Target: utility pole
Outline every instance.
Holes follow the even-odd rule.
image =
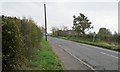
[[[44,11],[45,23],[45,38],[47,42],[47,24],[46,13],[46,7],[45,0],[44,1]]]

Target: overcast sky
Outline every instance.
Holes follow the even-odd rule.
[[[68,0],[60,0],[63,2],[57,2],[54,0],[46,0],[47,8],[47,17],[48,31],[49,33],[51,31],[51,27],[59,27],[59,28],[63,26],[68,26],[68,27],[70,30],[73,25],[73,15],[79,15],[79,13],[83,13],[84,15],[88,17],[94,26],[94,29],[90,32],[96,31],[96,33],[98,32],[99,28],[104,27],[105,27],[114,33],[114,31],[118,31],[118,0],[103,0],[103,2],[98,2],[94,0],[90,1],[92,2],[87,2],[87,0],[83,0],[86,2],[83,2],[79,0],[79,2],[76,0],[70,0],[68,3]],[[0,12],[1,16],[3,14],[9,16],[25,17],[29,18],[30,17],[35,21],[38,26],[44,26],[44,13],[43,4],[43,0],[40,1],[36,0],[32,1],[34,2],[26,2],[22,0],[19,2],[18,0],[14,0],[10,2],[7,0],[1,0],[2,2],[0,4],[0,10],[3,12]],[[27,1],[29,0],[25,0]],[[64,2],[65,1],[67,2]]]

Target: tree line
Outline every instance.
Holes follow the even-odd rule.
[[[117,44],[118,43],[118,39],[120,39],[120,33],[119,35],[116,31],[113,35],[112,32],[110,30],[104,27],[100,28],[98,32],[98,33],[93,32],[93,33],[90,32],[86,34],[86,32],[90,31],[89,30],[94,28],[94,26],[92,26],[92,22],[90,22],[90,21],[84,14],[80,13],[79,16],[75,16],[74,14],[73,19],[73,26],[71,30],[68,29],[67,26],[65,26],[61,29],[60,29],[56,27],[52,27],[52,36],[56,36],[56,37],[60,36],[65,37],[72,37],[79,38],[91,41],[104,41],[108,43],[113,43],[113,42]]]
[[[38,27],[32,19],[27,19],[25,18],[21,19],[14,17],[6,16],[2,15],[1,17],[0,15],[2,26],[2,68],[3,72],[5,70],[22,70],[27,66],[31,59],[33,59],[36,49],[37,51],[40,47],[40,43],[42,38],[42,32],[40,28],[41,27]]]

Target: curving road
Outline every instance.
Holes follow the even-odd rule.
[[[51,46],[55,45],[59,46],[61,49],[65,50],[65,52],[66,52],[72,56],[76,59],[81,62],[85,65],[94,70],[118,70],[118,58],[119,60],[118,56],[118,52],[109,50],[94,46],[83,44],[70,41],[56,38],[50,37],[49,38],[49,42],[53,45]]]

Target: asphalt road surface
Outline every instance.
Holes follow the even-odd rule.
[[[56,38],[50,37],[49,36],[49,40],[48,38],[49,42],[53,45],[51,46],[56,45],[57,45],[56,48],[56,50],[59,45],[59,48],[63,49],[64,51],[73,57],[80,62],[88,67],[93,70],[118,70],[118,61],[119,57],[118,56],[118,52],[109,50],[107,49],[102,48],[94,46],[83,44],[79,43],[66,40]],[[70,59],[66,61],[70,62],[69,61]]]

